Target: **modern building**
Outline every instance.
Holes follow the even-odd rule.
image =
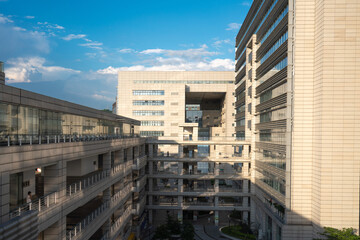
[[[119,72],[117,107],[117,113],[124,116],[136,118],[141,121],[140,135],[150,137],[147,141],[149,145],[153,144],[157,155],[148,158],[148,198],[147,207],[149,214],[149,221],[155,226],[165,222],[167,213],[172,215],[180,221],[186,220],[194,220],[219,225],[228,225],[228,215],[235,210],[239,211],[243,220],[250,222],[251,203],[250,198],[250,163],[248,143],[237,139],[235,135],[234,82],[234,72],[171,72]]]
[[[320,1],[292,0],[254,0],[236,38],[236,81],[236,137],[251,143],[251,176],[253,201],[256,205],[252,220],[260,231],[262,239],[310,239],[317,238],[323,227],[346,228],[352,227],[359,232],[359,210],[360,140],[359,136],[360,130],[360,77],[359,73],[360,21],[360,1],[346,0],[340,1],[324,0]]]
[[[147,218],[144,211],[146,198],[145,185],[146,181],[145,168],[148,154],[154,152],[145,145],[145,139],[139,137],[139,122],[135,120],[27,91],[5,85],[5,75],[1,63],[0,80],[0,222],[0,239],[101,239],[128,239],[129,235],[139,236],[147,225]]]

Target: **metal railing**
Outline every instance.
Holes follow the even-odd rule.
[[[115,233],[124,226],[128,219],[132,214],[132,210],[131,205],[129,205],[122,215],[116,220],[115,221],[113,225],[112,223],[111,230],[111,234],[113,235]]]
[[[99,172],[92,175],[84,179],[72,184],[68,186],[67,185],[66,191],[67,195],[71,196],[72,195],[85,189],[93,185],[106,178],[107,178],[107,175],[105,170],[100,172]]]
[[[111,197],[111,207],[113,207],[120,203],[123,199],[124,201],[127,195],[128,196],[131,192],[132,188],[131,183],[128,183],[124,188],[115,194]]]
[[[178,192],[178,189],[176,184],[176,187],[166,186],[157,186],[153,187],[153,191],[166,192]]]
[[[80,222],[72,229],[67,231],[66,235],[66,239],[69,240],[74,240],[78,238],[81,232],[82,232],[97,218],[106,210],[109,209],[109,201],[108,201],[104,203]]]
[[[193,201],[189,202],[191,201],[184,201],[183,204],[185,206],[214,206],[214,202],[207,202]]]
[[[28,211],[35,211],[33,210],[40,212],[45,210],[57,204],[58,202],[58,193],[56,192],[52,192],[28,203],[22,205],[10,211],[9,214],[10,219],[21,215]]]
[[[233,187],[229,188],[231,187],[227,188],[223,188],[219,187],[219,192],[242,192],[244,191],[240,188],[231,188]]]
[[[147,156],[145,154],[144,156],[138,157],[135,159],[133,161],[134,164],[133,169],[140,169],[146,166],[147,161],[145,160],[147,160]]]
[[[204,188],[198,188],[184,187],[183,193],[184,192],[215,192],[215,191],[214,187]]]
[[[45,144],[63,143],[68,142],[83,142],[96,141],[111,140],[129,138],[137,138],[141,136],[135,135],[78,135],[39,135],[17,134],[10,134],[8,135],[0,135],[0,146],[20,146],[24,145]]]

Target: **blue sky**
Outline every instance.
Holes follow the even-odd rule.
[[[0,61],[5,61],[6,84],[99,109],[110,109],[116,97],[117,71],[186,70],[190,71],[211,70],[234,70],[234,40],[251,4],[252,0],[185,0],[121,1],[66,0],[60,1],[38,0],[0,0]]]

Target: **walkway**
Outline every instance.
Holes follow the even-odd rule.
[[[229,239],[220,235],[218,227],[210,225],[194,225],[195,231],[195,239],[198,240],[225,240]]]

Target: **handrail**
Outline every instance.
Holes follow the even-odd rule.
[[[66,191],[67,195],[71,196],[72,195],[85,189],[93,185],[106,178],[107,178],[107,175],[105,170],[103,170],[103,171],[96,173],[84,179],[72,184],[67,186]]]
[[[57,204],[58,202],[58,193],[56,192],[52,192],[50,193],[32,201],[28,203],[21,205],[9,212],[9,216],[11,220],[13,218],[19,216],[29,211],[35,211],[33,210],[40,212],[45,210],[52,206]]]

